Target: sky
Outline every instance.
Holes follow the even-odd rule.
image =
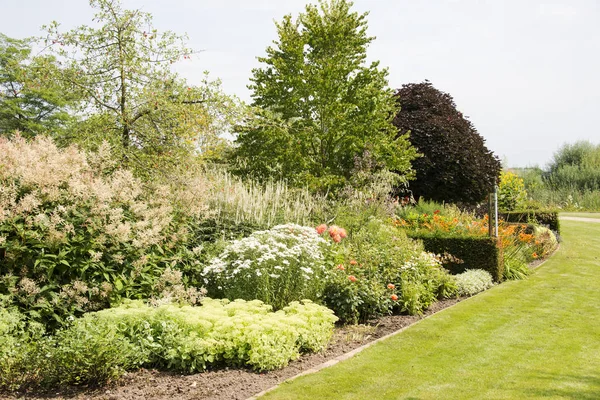
[[[471,120],[489,148],[511,167],[546,166],[561,145],[579,140],[600,141],[600,2],[596,0],[488,0],[354,0],[354,10],[368,13],[368,33],[376,38],[368,48],[369,61],[379,60],[382,67],[388,68],[390,87],[395,88],[427,79],[438,89],[452,95],[459,110]],[[190,47],[199,51],[192,59],[176,66],[178,72],[192,83],[200,83],[204,71],[209,71],[211,77],[221,79],[224,91],[250,103],[251,93],[247,88],[252,69],[260,65],[256,58],[265,54],[265,50],[277,37],[274,23],[287,14],[298,15],[311,0],[121,0],[125,8],[145,10],[153,15],[155,28],[188,35]],[[41,26],[55,20],[66,30],[83,24],[90,25],[94,12],[86,0],[0,0],[3,17],[0,32],[15,38],[41,35]]]

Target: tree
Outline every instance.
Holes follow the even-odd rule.
[[[377,169],[392,169],[398,171],[400,176],[407,178],[411,175],[410,161],[417,155],[404,135],[397,137],[392,119],[397,109],[392,93],[387,86],[387,70],[379,68],[378,61],[366,66],[366,48],[375,38],[367,36],[366,14],[351,12],[352,3],[345,0],[322,1],[317,5],[308,5],[295,21],[290,14],[276,24],[279,40],[266,49],[266,57],[258,57],[262,67],[254,69],[249,87],[252,91],[253,104],[257,110],[255,115],[238,128],[236,159],[242,171],[260,179],[275,177],[287,179],[296,184],[308,184],[318,189],[338,187],[347,183],[358,159],[368,152],[373,156]]]
[[[448,94],[437,90],[429,81],[416,84],[407,84],[397,91],[396,96],[401,108],[394,121],[400,135],[410,131],[409,140],[424,156],[414,161],[413,167],[416,171],[416,180],[410,183],[409,187],[416,198],[422,197],[441,202],[453,202],[478,203],[493,189],[501,170],[501,162],[485,145],[483,137],[479,135],[473,124],[458,111],[452,97]]]
[[[21,40],[10,38],[0,33],[0,135],[10,136],[16,131],[20,131],[22,136],[31,137],[41,133],[49,133],[54,134],[63,130],[73,119],[69,113],[69,106],[73,105],[76,100],[67,88],[61,86],[54,78],[62,72],[52,56],[32,56],[30,44],[32,40],[26,39]]]
[[[179,60],[191,58],[192,50],[185,46],[185,38],[168,31],[160,33],[152,27],[152,18],[150,14],[137,10],[125,10],[118,0],[90,0],[90,5],[98,10],[94,18],[99,27],[81,26],[67,32],[59,32],[59,26],[55,21],[45,29],[49,32],[45,42],[58,57],[69,65],[71,73],[63,75],[63,79],[78,90],[84,99],[79,112],[85,115],[87,119],[66,140],[94,146],[104,139],[110,141],[116,150],[120,151],[123,160],[134,162],[144,168],[155,167],[161,159],[175,161],[178,155],[186,156],[218,140],[218,130],[214,127],[227,119],[229,110],[234,102],[220,91],[220,82],[206,79],[201,87],[190,86],[171,71],[171,64]]]

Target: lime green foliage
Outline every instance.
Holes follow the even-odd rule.
[[[511,171],[502,171],[500,175],[500,181],[498,187],[498,206],[500,210],[507,211],[511,211],[522,207],[527,198],[527,193],[524,184],[523,179]]]
[[[472,296],[494,286],[493,279],[490,273],[484,270],[473,269],[464,272],[455,276],[457,288],[457,294],[461,296]]]
[[[27,328],[21,314],[0,308],[0,388],[13,389],[42,385],[49,386],[60,384],[103,384],[118,379],[125,371],[144,366],[190,373],[201,371],[210,366],[248,366],[258,370],[269,370],[285,366],[289,361],[298,358],[301,352],[314,352],[322,350],[327,344],[333,332],[333,324],[337,319],[330,310],[309,301],[295,302],[275,313],[265,304],[257,300],[249,302],[238,300],[233,302],[206,298],[200,307],[166,304],[155,307],[148,306],[139,301],[130,302],[119,307],[87,314],[53,336],[43,337],[32,327]]]
[[[600,224],[562,221],[564,233],[560,251],[542,266],[527,280],[504,283],[421,322],[403,332],[364,351],[351,359],[312,375],[302,377],[262,397],[268,399],[440,399],[586,399],[595,399],[599,396],[598,375],[600,368],[600,346],[597,322],[600,318],[597,295],[600,290],[600,278],[596,256],[600,253]]]
[[[41,133],[56,134],[60,133],[75,120],[75,116],[69,113],[69,106],[73,106],[77,97],[58,81],[57,77],[64,73],[59,67],[54,56],[31,56],[31,40],[19,40],[10,38],[0,33],[0,135],[11,136],[18,130],[23,136],[31,137]]]
[[[339,189],[350,183],[352,172],[367,153],[373,161],[371,171],[392,170],[404,179],[412,176],[410,161],[416,157],[416,150],[410,146],[406,135],[399,135],[391,122],[398,108],[387,83],[387,70],[379,68],[378,61],[366,65],[366,49],[374,38],[367,35],[366,13],[360,14],[351,10],[352,3],[345,0],[327,0],[315,5],[308,5],[296,20],[289,14],[277,25],[278,40],[266,50],[266,56],[258,58],[262,66],[253,70],[250,87],[256,110],[255,115],[237,128],[238,134],[235,161],[241,173],[262,180],[269,178],[284,178],[297,185],[306,185],[315,190]]]

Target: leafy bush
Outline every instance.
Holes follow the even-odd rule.
[[[500,181],[498,187],[498,206],[501,210],[508,211],[512,211],[521,207],[527,199],[527,193],[524,184],[523,179],[514,173],[509,171],[502,171],[500,175]]]
[[[117,168],[112,161],[107,147],[101,147],[98,153],[85,154],[74,147],[58,149],[50,139],[39,136],[29,142],[17,136],[13,141],[0,138],[0,246],[6,250],[0,262],[0,294],[12,293],[14,302],[31,317],[45,321],[56,327],[66,315],[99,309],[122,297],[139,298],[151,296],[156,282],[168,266],[183,264],[194,257],[193,253],[185,248],[187,233],[185,223],[174,208],[170,188],[145,186],[128,171]]]
[[[560,224],[558,212],[554,210],[550,210],[546,211],[542,210],[524,210],[522,211],[517,211],[503,212],[499,213],[499,217],[503,219],[507,222],[516,223],[534,223],[548,226],[552,230],[560,234]]]
[[[438,90],[427,82],[403,85],[396,93],[397,99],[401,107],[394,121],[400,136],[410,130],[409,140],[423,156],[414,160],[412,164],[416,172],[416,180],[411,182],[409,187],[415,198],[423,198],[444,202],[479,203],[492,190],[500,173],[501,167],[500,161],[485,145],[485,141],[478,133],[473,124],[458,111],[451,96]]]
[[[249,366],[258,370],[268,370],[283,367],[302,352],[323,350],[333,333],[333,324],[337,319],[329,309],[308,301],[294,302],[277,312],[272,312],[270,307],[259,301],[242,301],[214,300],[206,298],[200,307],[166,304],[156,307],[146,305],[140,301],[133,301],[116,308],[86,314],[52,336],[43,337],[35,328],[26,328],[22,314],[0,308],[0,388],[12,390],[27,387],[67,384],[101,384],[116,380],[126,371],[140,366],[157,367],[162,369],[186,372],[202,371],[209,366]]]
[[[325,251],[328,244],[314,228],[290,224],[277,226],[267,231],[258,231],[245,238],[231,242],[220,255],[214,258],[204,270],[209,295],[235,299],[258,299],[278,309],[295,300],[307,299],[317,300],[321,294],[325,269]]]
[[[422,248],[418,243],[408,239],[404,233],[391,225],[376,219],[372,219],[360,229],[352,233],[347,241],[337,248],[337,263],[330,271],[323,298],[326,305],[331,308],[342,321],[351,323],[362,322],[375,317],[391,313],[395,309],[413,314],[419,314],[440,297],[452,294],[452,280],[447,273],[431,255],[424,253]]]
[[[484,270],[472,269],[474,270],[469,270],[455,276],[457,291],[460,296],[471,296],[488,289],[494,285],[492,277],[490,273]]]

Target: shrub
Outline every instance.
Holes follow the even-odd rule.
[[[499,217],[510,223],[528,223],[532,222],[538,224],[545,225],[555,232],[560,233],[560,223],[557,211],[529,210],[520,211],[516,210],[517,211],[503,212],[499,213]]]
[[[89,313],[57,332],[52,336],[43,337],[35,330],[28,332],[22,315],[0,308],[0,388],[12,390],[28,387],[68,384],[103,384],[116,380],[126,371],[140,366],[155,367],[174,371],[189,372],[201,371],[210,366],[249,366],[257,370],[268,370],[282,367],[305,351],[320,351],[326,346],[333,333],[333,324],[337,319],[329,309],[309,301],[293,302],[278,312],[272,312],[270,307],[259,301],[242,301],[214,300],[206,298],[200,307],[165,304],[155,307],[149,306],[139,301],[133,301],[118,307]]]
[[[454,274],[460,273],[470,269],[483,269],[492,275],[495,281],[501,281],[503,277],[504,262],[502,249],[499,247],[497,239],[483,236],[470,236],[451,234],[446,234],[443,236],[438,233],[432,232],[420,232],[416,233],[410,232],[408,236],[422,241],[426,250],[436,254],[441,254],[448,253],[455,257],[444,264],[444,267]]]
[[[437,299],[452,292],[452,282],[446,271],[429,255],[423,252],[423,248],[418,243],[408,239],[403,232],[391,225],[373,218],[360,229],[352,233],[347,241],[337,248],[336,265],[330,268],[328,279],[323,298],[326,305],[331,308],[342,321],[352,323],[363,322],[375,317],[391,313],[394,308],[412,314],[419,314]]]
[[[527,193],[524,184],[523,179],[512,172],[508,171],[501,171],[500,180],[498,187],[498,206],[501,210],[508,211],[512,211],[522,206],[527,199]]]
[[[218,295],[231,299],[259,299],[279,310],[292,301],[306,298],[316,300],[321,295],[325,270],[325,250],[328,244],[317,232],[314,228],[290,224],[277,226],[267,231],[258,231],[246,238],[231,242],[220,255],[214,258],[203,270],[210,296]]]
[[[184,247],[187,236],[184,218],[175,211],[169,187],[146,187],[127,170],[118,169],[110,159],[107,145],[101,147],[98,153],[85,154],[73,146],[63,149],[57,148],[50,139],[39,136],[29,142],[17,136],[13,141],[0,138],[0,247],[5,248],[5,255],[0,261],[0,293],[13,294],[13,300],[31,317],[45,321],[55,326],[61,323],[65,315],[99,309],[122,297],[139,298],[152,296],[154,284],[168,266],[183,264],[194,255]]]
[[[298,357],[301,351],[318,351],[325,347],[333,332],[333,323],[337,319],[330,310],[306,300],[301,303],[294,302],[275,313],[271,311],[271,307],[257,300],[250,301],[238,300],[232,302],[206,298],[201,307],[179,306],[168,304],[153,308],[135,302],[116,308],[104,310],[89,318],[97,324],[114,327],[132,342],[146,358],[145,364],[173,370],[189,372],[201,371],[211,365],[250,366],[260,371],[282,367],[290,360]]]
[[[489,272],[484,270],[472,269],[474,270],[469,270],[455,276],[457,287],[457,291],[460,296],[471,296],[488,289],[494,285],[492,277]]]
[[[478,203],[493,189],[501,170],[501,162],[485,145],[485,141],[470,121],[459,112],[451,96],[438,90],[427,82],[403,85],[395,94],[401,107],[394,121],[400,135],[410,131],[409,141],[423,156],[414,160],[412,164],[416,174],[416,180],[411,182],[409,188],[416,199],[421,197],[442,202],[451,202]]]

